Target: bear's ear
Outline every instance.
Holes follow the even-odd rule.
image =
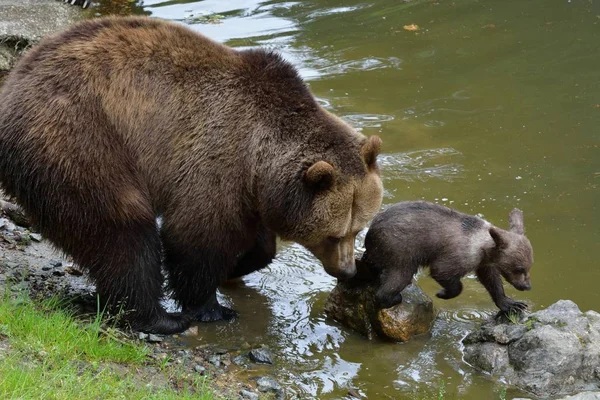
[[[523,212],[516,208],[510,212],[509,217],[509,226],[511,231],[517,234],[523,235],[525,231],[524,232],[524,227]]]
[[[496,244],[496,248],[501,249],[505,249],[508,247],[508,243],[506,239],[502,233],[499,229],[495,227],[490,227],[489,232],[495,243]]]
[[[366,164],[370,168],[376,168],[376,163],[377,157],[380,151],[382,140],[377,136],[370,136],[367,140],[362,146],[361,150],[361,154]]]
[[[335,179],[335,172],[334,167],[330,164],[324,161],[318,161],[308,168],[308,169],[304,174],[304,181],[311,187],[317,190],[325,190],[330,188],[333,186]]]

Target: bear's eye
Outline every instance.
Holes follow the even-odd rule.
[[[524,274],[526,273],[526,269],[523,267],[516,267],[515,269],[515,273],[520,274]]]
[[[334,244],[334,245],[339,243],[340,242],[342,238],[333,236],[329,236],[327,239],[330,244]]]

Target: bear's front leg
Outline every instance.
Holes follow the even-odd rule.
[[[484,286],[486,288],[497,307],[504,313],[513,312],[517,312],[519,313],[525,311],[528,307],[526,303],[520,301],[516,301],[506,296],[504,290],[500,273],[493,267],[486,266],[477,269],[476,274],[479,280]]]
[[[266,228],[261,228],[256,237],[256,241],[253,247],[241,256],[238,260],[234,270],[228,275],[227,279],[235,279],[244,276],[268,266],[272,261],[276,253],[276,235]]]
[[[216,290],[202,305],[182,305],[182,310],[183,314],[195,321],[204,322],[210,322],[222,320],[231,320],[237,316],[237,312],[230,308],[220,305],[217,301]]]

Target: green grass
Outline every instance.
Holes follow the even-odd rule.
[[[177,367],[166,367],[148,356],[151,348],[133,341],[118,338],[116,330],[105,326],[100,316],[89,322],[77,321],[70,310],[55,299],[36,303],[21,295],[17,298],[0,295],[0,399],[59,399],[74,398],[97,399],[212,399],[212,394],[206,387],[206,382],[203,377],[185,372]]]

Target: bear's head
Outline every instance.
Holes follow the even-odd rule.
[[[517,209],[513,209],[509,215],[509,223],[510,227],[508,231],[503,230],[495,227],[490,228],[490,233],[496,245],[491,254],[491,261],[500,272],[504,279],[517,289],[522,291],[531,289],[530,270],[533,263],[533,251],[529,239],[525,236],[523,216],[522,210]]]
[[[351,278],[356,272],[354,249],[356,235],[363,230],[381,207],[383,189],[376,160],[380,149],[381,141],[376,135],[366,138],[335,117],[326,112],[326,123],[314,124],[322,129],[314,129],[309,143],[302,144],[286,155],[286,159],[278,176],[272,175],[272,185],[264,185],[266,198],[264,215],[268,226],[283,239],[299,243],[312,252],[322,263],[327,273],[340,279]]]

